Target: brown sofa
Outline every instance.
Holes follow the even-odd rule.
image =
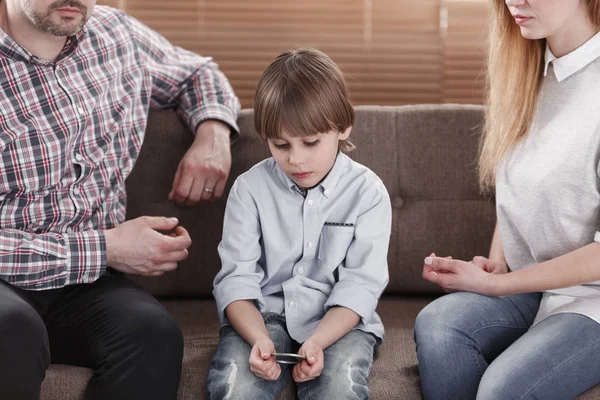
[[[376,354],[370,384],[373,400],[420,399],[419,376],[413,339],[414,320],[420,310],[443,292],[421,279],[422,259],[432,252],[466,259],[478,254],[487,254],[495,220],[494,204],[480,195],[476,184],[475,161],[483,114],[482,106],[450,105],[422,105],[397,107],[357,106],[357,121],[351,138],[358,147],[350,156],[376,172],[387,186],[393,205],[393,228],[389,252],[390,282],[377,308],[386,328],[385,342]],[[194,400],[207,398],[205,387],[209,360],[217,346],[219,325],[214,301],[211,296],[212,280],[220,266],[216,249],[220,239],[226,198],[192,208],[179,208],[167,199],[178,163],[193,138],[172,111],[152,111],[141,156],[128,182],[128,218],[144,215],[160,215],[177,216],[194,239],[189,258],[176,271],[159,278],[132,278],[159,298],[180,324],[185,337],[185,351],[179,399]],[[83,400],[83,390],[92,372],[86,368],[52,365],[43,384],[42,400]],[[254,132],[252,110],[243,110],[238,121],[243,136],[233,144],[233,165],[228,188],[238,175],[269,155],[266,146]],[[279,398],[295,400],[294,388],[291,384]],[[599,387],[579,397],[583,399],[600,398]]]

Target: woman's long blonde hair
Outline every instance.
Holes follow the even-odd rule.
[[[480,186],[483,192],[492,192],[495,182],[495,174],[497,166],[510,149],[528,132],[533,120],[544,65],[545,39],[537,40],[526,39],[520,34],[520,29],[509,12],[504,0],[492,0],[487,63],[487,102],[484,135],[481,144],[478,163]],[[600,0],[588,0],[591,20],[600,28]]]

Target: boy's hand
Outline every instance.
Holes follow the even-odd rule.
[[[305,382],[314,379],[320,375],[324,367],[324,356],[322,347],[315,341],[309,338],[308,340],[304,342],[301,348],[299,349],[298,354],[306,356],[308,358],[294,366],[292,374],[295,382]]]
[[[281,368],[272,355],[275,352],[274,343],[268,338],[257,340],[251,351],[249,362],[251,371],[260,378],[267,380],[277,380],[281,373]]]

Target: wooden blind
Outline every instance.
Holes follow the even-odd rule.
[[[485,47],[487,39],[488,13],[488,2],[479,0],[445,0],[442,5],[441,20],[441,34],[444,44],[444,56],[443,75],[442,102],[449,103],[482,103],[484,96],[485,72]]]
[[[97,2],[123,9],[163,35],[173,43],[206,56],[212,56],[229,79],[244,107],[252,107],[253,97],[259,76],[271,60],[284,50],[301,46],[313,46],[325,51],[341,68],[346,74],[353,102],[359,104],[399,105],[403,104],[453,102],[481,102],[481,89],[473,83],[480,77],[481,59],[479,45],[484,44],[483,35],[475,37],[471,34],[487,24],[485,20],[463,23],[461,13],[476,3],[475,14],[485,8],[486,0],[456,1],[444,0],[147,0],[106,0]],[[448,28],[440,27],[444,10],[448,10]]]

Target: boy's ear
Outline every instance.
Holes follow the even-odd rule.
[[[352,128],[352,126],[349,126],[345,131],[340,133],[339,139],[342,140],[347,140],[351,132]]]

